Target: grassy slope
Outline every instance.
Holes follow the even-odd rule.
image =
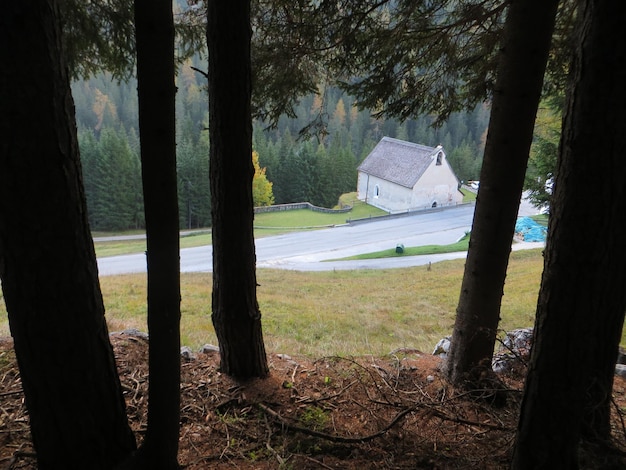
[[[434,264],[429,272],[425,267],[395,269],[310,273],[260,269],[258,273],[258,297],[263,317],[264,337],[269,351],[316,356],[337,354],[342,355],[385,354],[397,348],[408,347],[430,352],[438,339],[451,333],[463,270],[463,259]],[[541,250],[530,250],[512,253],[502,307],[502,328],[507,329],[532,325],[542,265]],[[102,277],[101,282],[110,331],[133,327],[145,331],[145,311],[146,287],[144,274]],[[210,317],[211,291],[211,275],[207,273],[182,274],[182,343],[195,349],[206,343],[217,344]],[[0,315],[0,337],[9,334],[5,311]]]
[[[383,354],[400,347],[409,347],[429,351],[440,338],[451,333],[463,270],[463,259],[434,264],[430,272],[424,267],[389,270],[309,273],[259,269],[258,297],[263,314],[264,334],[268,350],[289,353],[301,353],[319,356],[334,354],[350,355]],[[508,329],[532,325],[543,262],[540,249],[512,253],[502,306],[502,329]],[[146,288],[144,275],[126,275],[101,278],[110,331],[131,327],[145,330],[145,310]],[[211,275],[206,273],[182,274],[182,343],[195,349],[205,343],[215,344],[216,340],[210,319]],[[340,214],[333,223],[327,215],[304,210],[272,214],[258,214],[254,224],[274,227],[323,225],[345,222],[346,214]],[[145,241],[98,244],[100,254],[106,249],[144,251]],[[181,247],[210,244],[210,233],[181,237]],[[378,215],[378,210],[357,202],[350,216],[354,218]],[[9,334],[3,303],[0,307],[0,337]],[[409,246],[404,254],[412,254]]]
[[[446,245],[428,245],[413,247],[404,247],[401,252],[398,252],[397,248],[393,248],[376,252],[366,253],[339,259],[342,260],[369,259],[374,259],[394,257],[423,255],[430,254],[449,253],[467,251],[469,244],[469,233],[455,243]],[[328,260],[332,262],[336,260]]]

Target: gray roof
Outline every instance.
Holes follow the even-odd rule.
[[[387,137],[383,137],[373,150],[358,167],[358,171],[395,183],[408,188],[413,188],[419,179],[433,161],[431,157],[441,150],[441,147],[435,148]]]

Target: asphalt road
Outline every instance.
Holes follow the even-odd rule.
[[[425,245],[454,243],[471,229],[474,208],[472,204],[352,225],[343,225],[320,230],[293,233],[256,239],[257,267],[312,271],[358,269],[380,269],[423,265],[447,259],[465,258],[466,252],[380,259],[372,260],[327,261],[354,255],[394,248],[400,243],[408,247]],[[98,259],[99,273],[105,275],[146,272],[145,254],[139,254],[110,257]],[[181,249],[181,272],[210,272],[212,268],[212,246]],[[515,244],[514,249],[541,246],[541,244]],[[522,206],[519,215],[529,215],[534,209]]]

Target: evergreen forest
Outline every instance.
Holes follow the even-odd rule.
[[[295,110],[297,117],[281,117],[274,128],[259,120],[253,122],[254,138],[253,145],[272,190],[274,204],[308,201],[317,206],[334,207],[342,193],[355,191],[358,166],[382,137],[387,136],[431,146],[442,144],[459,181],[478,179],[489,117],[489,107],[484,103],[470,112],[453,113],[441,126],[433,127],[434,117],[424,116],[402,122],[392,118],[376,119],[370,110],[358,110],[352,97],[335,88],[327,88],[303,98]],[[136,79],[120,82],[105,74],[100,74],[87,80],[76,81],[72,84],[90,225],[95,231],[115,231],[144,228],[139,151]],[[193,69],[206,70],[206,63],[196,57],[180,66],[177,77],[177,170],[181,229],[208,227],[211,223],[208,157],[209,153],[207,92],[205,76]],[[313,121],[324,122],[323,131],[312,135],[301,132]],[[269,199],[265,198],[254,203],[264,206]]]

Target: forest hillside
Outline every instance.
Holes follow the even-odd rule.
[[[334,207],[342,193],[354,191],[356,187],[357,166],[384,135],[430,146],[443,145],[454,170],[461,181],[478,179],[489,116],[488,105],[481,105],[470,112],[455,113],[440,127],[432,127],[432,117],[425,116],[400,122],[394,119],[375,119],[369,110],[358,110],[354,104],[354,99],[337,89],[330,88],[303,98],[296,109],[297,118],[282,117],[274,129],[259,120],[254,122],[254,149],[258,155],[259,164],[272,186],[274,203],[307,202],[324,207]],[[143,228],[143,208],[140,179],[138,128],[137,86],[135,78],[120,83],[104,73],[87,80],[77,81],[72,85],[91,228],[95,230],[110,231]],[[188,61],[180,67],[177,77],[177,154],[180,228],[207,227],[211,225],[208,167],[208,115],[206,79],[193,69],[206,70],[206,64],[198,59]],[[299,133],[308,123],[321,117],[326,124],[324,135],[303,136]]]

